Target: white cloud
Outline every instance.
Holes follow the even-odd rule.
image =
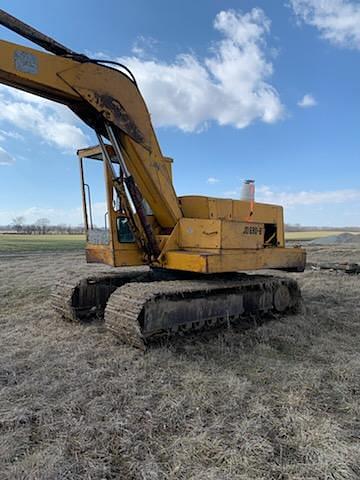
[[[156,126],[175,126],[187,132],[199,131],[207,127],[210,122],[243,128],[258,120],[267,123],[273,123],[282,118],[284,111],[278,92],[269,82],[273,72],[271,48],[267,43],[271,22],[260,8],[255,8],[244,14],[232,10],[222,11],[216,15],[213,26],[221,37],[218,41],[212,44],[209,55],[201,59],[192,53],[179,54],[172,62],[162,62],[146,55],[148,50],[153,50],[156,43],[155,39],[139,37],[134,45],[133,54],[128,57],[118,59],[133,71],[149,105]],[[39,136],[46,142],[66,151],[72,151],[87,144],[88,140],[80,126],[79,122],[68,108],[36,96],[1,85],[0,90],[0,121],[7,122],[23,131],[27,131]]]
[[[299,106],[302,108],[308,108],[313,107],[317,105],[317,102],[313,95],[309,94],[305,94],[303,98],[298,102],[298,106]]]
[[[244,14],[232,10],[222,11],[215,17],[214,28],[221,34],[222,39],[213,44],[210,55],[202,59],[188,53],[177,56],[173,62],[166,63],[155,59],[149,60],[133,56],[118,59],[132,70],[148,103],[156,126],[175,126],[187,132],[199,131],[207,127],[209,122],[243,128],[258,120],[271,124],[282,118],[284,110],[277,91],[268,81],[273,72],[273,67],[267,56],[266,36],[270,33],[270,21],[261,9],[255,8]],[[143,56],[143,49],[140,53]]]
[[[257,201],[267,203],[271,203],[288,207],[303,205],[339,204],[349,202],[360,201],[360,190],[352,189],[333,190],[320,192],[321,191],[309,191],[287,192],[278,191],[270,188],[269,186],[260,186],[256,191],[255,196]]]
[[[25,209],[3,210],[0,209],[0,225],[6,225],[11,223],[12,219],[18,216],[25,217],[25,224],[33,224],[40,218],[45,218],[49,219],[51,224],[57,224],[76,225],[83,224],[83,216],[82,207],[64,208],[43,207],[33,206]],[[104,215],[107,209],[105,202],[93,202],[92,207],[93,221],[95,226],[102,227],[104,226]]]
[[[9,138],[17,140],[23,140],[23,136],[17,132],[15,131],[9,131],[0,129],[0,140],[4,140],[5,138]]]
[[[220,180],[218,178],[214,177],[210,177],[207,179],[207,183],[211,184],[215,184],[219,182]]]
[[[306,23],[317,28],[323,38],[336,45],[354,49],[360,49],[360,4],[358,1],[342,0],[290,0],[290,4],[298,17]]]
[[[5,225],[11,223],[12,219],[18,216],[24,217],[26,224],[31,224],[36,222],[40,218],[48,218],[52,224],[68,224],[77,225],[83,222],[82,221],[81,208],[75,208],[65,209],[33,206],[25,209],[4,210],[0,210],[0,224]]]
[[[4,148],[0,147],[0,165],[11,165],[15,163],[15,160]]]
[[[157,40],[152,37],[145,37],[141,35],[137,37],[137,38],[133,45],[132,49],[132,53],[138,57],[145,57],[149,55],[149,51],[154,51],[158,42]]]
[[[0,121],[4,121],[24,131],[27,131],[39,136],[46,142],[66,151],[73,151],[88,144],[88,138],[77,124],[78,122],[74,114],[65,107],[54,103],[40,97],[4,86],[0,86]],[[16,135],[21,136],[16,132],[12,132],[12,136]],[[0,135],[4,136],[4,131],[0,131]],[[8,131],[6,136],[10,136]]]

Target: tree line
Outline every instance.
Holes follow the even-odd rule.
[[[56,234],[75,234],[84,233],[84,229],[83,225],[78,225],[76,226],[64,224],[52,224],[48,218],[40,218],[32,223],[26,223],[26,220],[24,216],[17,216],[12,219],[11,224],[7,225],[0,226],[0,231],[7,232],[11,232],[23,234],[31,234],[42,235],[51,233]]]
[[[317,231],[329,231],[350,232],[358,232],[360,231],[360,227],[358,226],[339,227],[327,226],[303,226],[300,224],[285,224],[285,231],[288,232],[299,232],[304,231],[302,232]]]
[[[41,235],[50,233],[59,234],[77,234],[84,233],[84,229],[83,225],[76,225],[78,226],[63,224],[52,224],[48,218],[40,218],[32,223],[26,223],[26,220],[24,216],[17,216],[12,219],[11,224],[0,226],[0,232],[12,232],[26,234],[36,234]],[[303,226],[299,224],[285,224],[285,231],[289,232],[330,230],[335,231],[349,231],[351,232],[360,231],[360,227],[333,227]]]

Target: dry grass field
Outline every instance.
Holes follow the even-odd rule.
[[[200,337],[182,337],[153,347],[145,354],[117,343],[101,324],[82,325],[57,322],[49,306],[49,294],[53,282],[62,278],[107,269],[102,267],[86,265],[82,253],[74,251],[56,255],[52,253],[0,256],[0,479],[17,480],[89,479],[184,480],[301,480],[305,479],[344,480],[360,478],[360,360],[359,349],[360,327],[360,277],[332,272],[307,270],[304,274],[296,274],[302,287],[305,306],[303,313],[292,317],[275,319],[247,330],[230,329]],[[310,247],[309,261],[345,261],[360,262],[360,250],[347,245],[335,247]]]

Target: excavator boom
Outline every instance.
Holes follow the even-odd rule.
[[[66,105],[86,123],[97,132],[108,138],[107,125],[113,128],[117,141],[121,146],[127,169],[162,227],[171,229],[182,216],[177,197],[173,187],[166,160],[162,154],[151,122],[149,113],[137,85],[129,75],[90,59],[83,55],[75,53],[0,9],[0,23],[53,53],[50,54],[8,42],[0,41],[0,82],[7,85],[35,94]]]

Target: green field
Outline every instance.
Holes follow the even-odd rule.
[[[290,232],[286,232],[285,235],[286,240],[299,241],[303,241],[312,240],[333,235],[338,235],[346,232],[339,231],[335,230],[336,231],[328,230],[322,230],[318,231],[306,231]],[[353,233],[355,234],[360,232],[347,232],[348,233]]]
[[[85,247],[85,235],[34,235],[0,234],[0,253],[4,254],[9,253],[48,251],[68,251],[82,249]]]

